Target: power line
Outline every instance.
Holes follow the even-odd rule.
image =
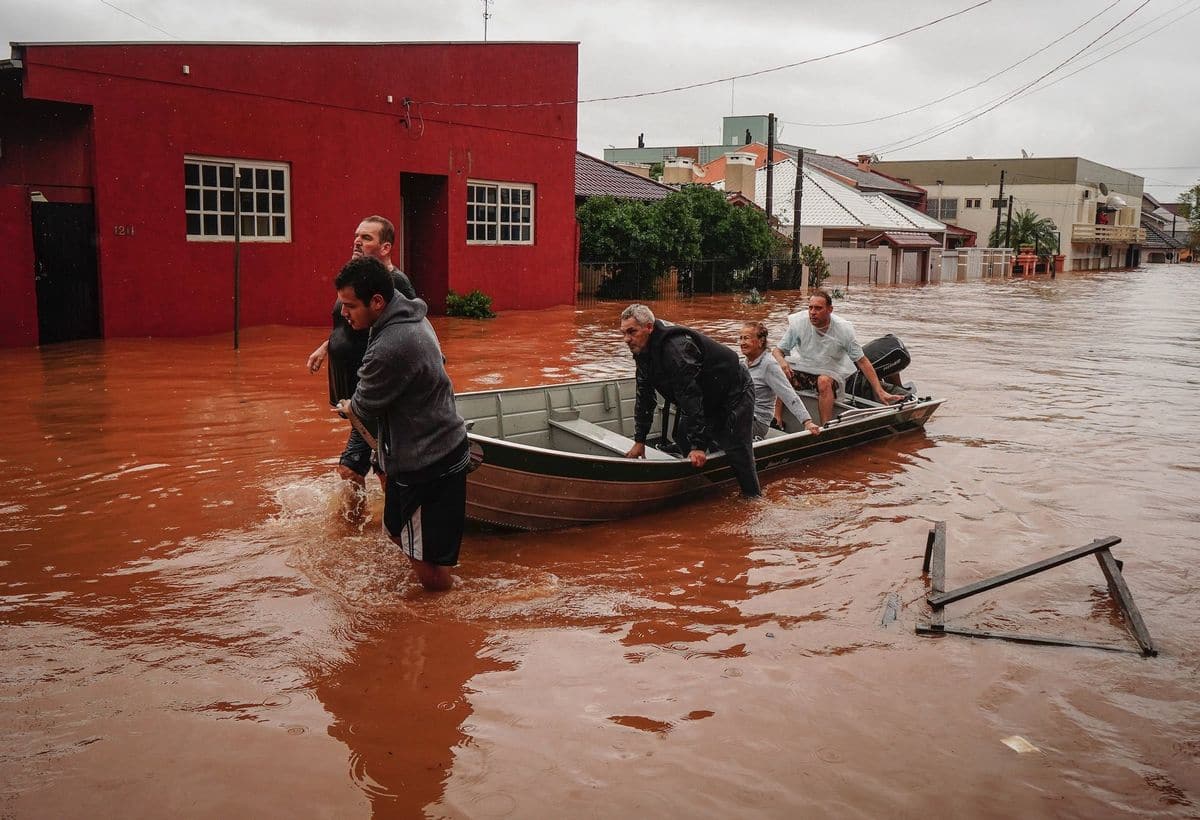
[[[1169,21],[1162,26],[1148,33],[1142,37],[1093,61],[1066,75],[1038,88],[1031,90],[1017,90],[1015,98],[1021,98],[1041,91],[1051,87],[1115,55],[1121,51],[1145,40],[1167,27],[1174,24],[1198,10],[1200,10],[1200,5],[1186,12],[1173,20]],[[1136,27],[1129,32],[1113,41],[1110,45],[1117,43],[1149,25],[1173,13],[1183,7],[1195,0],[1184,0],[1184,2]],[[943,126],[952,123],[970,113],[977,111],[993,102],[1000,100],[1005,96],[1003,94],[993,98],[981,106],[966,112],[923,131],[916,133],[913,137],[920,136],[924,134],[930,134]],[[906,150],[909,146],[905,146],[895,150]],[[885,148],[895,145],[897,143],[889,143]],[[930,138],[931,139],[942,134],[933,134]],[[1071,61],[1072,57],[1063,63],[1063,65]],[[962,124],[969,121],[965,119]]]
[[[1177,23],[1200,9],[1199,5],[1174,19],[1168,21],[1161,26],[1141,37],[1116,49],[1045,85],[1018,95],[1022,97],[1034,94],[1052,87],[1094,66],[1147,39],[1162,30]],[[1139,26],[1114,41],[1109,46],[1114,45],[1139,30],[1176,11],[1186,5],[1193,0],[1184,0],[1186,1]]]
[[[117,6],[108,0],[98,0],[103,4],[122,14],[123,14],[176,40],[180,38],[160,27],[130,12]]]
[[[782,120],[784,124],[803,127],[826,128],[864,125],[887,120],[925,109],[977,88],[1012,70],[1044,52],[1048,48],[1055,45],[1071,36],[1119,4],[1122,0],[1115,0],[1110,5],[1066,33],[1014,63],[971,85],[950,93],[931,101],[905,110],[882,116],[863,120],[837,123],[806,123]]]
[[[425,105],[444,107],[492,108],[516,108],[576,105],[641,98],[685,91],[767,74],[814,63],[845,55],[881,44],[933,26],[969,12],[990,3],[994,0],[981,0],[972,5],[914,27],[862,44],[831,53],[765,69],[658,90],[603,97],[552,102],[498,103],[480,103],[421,101]]]
[[[1015,98],[1023,92],[1033,87],[1081,55],[1147,5],[1151,0],[1143,0],[1142,3],[1075,53],[1032,81],[1007,95],[1002,99],[965,118],[942,130],[915,141],[914,137],[927,132],[920,132],[912,137],[899,140],[877,148],[859,152],[860,153],[876,153],[885,149],[896,151],[906,150],[941,136],[985,115]]]

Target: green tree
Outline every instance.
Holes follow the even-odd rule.
[[[1003,219],[998,231],[994,229],[989,236],[988,243],[989,247],[1005,247],[1018,248],[1023,245],[1037,246],[1044,252],[1057,248],[1059,241],[1058,229],[1052,220],[1041,217],[1035,212],[1027,208],[1013,214],[1012,223],[1006,240],[1006,223]]]
[[[602,287],[604,296],[629,295],[652,296],[657,287],[655,278],[667,272],[672,265],[687,266],[699,260],[714,260],[705,268],[715,289],[728,291],[746,276],[745,268],[771,255],[775,239],[763,213],[757,209],[731,206],[720,191],[700,185],[686,187],[652,203],[594,196],[576,209],[580,230],[580,257],[583,262],[611,263],[611,270]]]
[[[1178,202],[1180,203],[1180,214],[1188,219],[1190,228],[1189,235],[1189,246],[1194,254],[1200,251],[1200,183],[1180,195]]]

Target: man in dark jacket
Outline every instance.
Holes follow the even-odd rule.
[[[655,391],[676,405],[681,416],[680,447],[689,447],[688,458],[694,467],[704,467],[712,443],[724,451],[745,496],[757,496],[761,493],[752,450],[752,429],[754,414],[754,388],[749,373],[731,349],[690,328],[670,324],[656,319],[648,306],[635,304],[625,309],[621,315],[621,332],[636,361],[635,444],[625,456],[632,458],[644,457],[646,439],[650,429],[656,404]]]
[[[317,373],[328,358],[330,406],[353,395],[368,339],[368,331],[352,329],[342,315],[342,305],[339,299],[334,304],[332,314],[332,329],[328,338],[308,357],[307,366],[311,373]],[[383,216],[373,215],[363,219],[355,230],[351,259],[366,256],[376,258],[391,271],[394,288],[410,299],[415,299],[417,295],[409,279],[391,263],[391,253],[395,239],[395,227]],[[371,448],[357,431],[352,429],[339,461],[338,474],[362,487],[370,465]],[[374,435],[375,420],[363,418],[363,426]]]
[[[469,449],[465,424],[455,408],[453,389],[435,333],[426,316],[427,304],[419,299],[408,299],[395,290],[388,270],[377,260],[363,255],[348,262],[335,280],[343,314],[354,330],[371,329],[353,398],[336,406],[343,414],[377,419],[379,431],[376,456],[386,476],[384,528],[390,539],[406,552],[421,584],[428,590],[447,590],[454,584],[449,568],[457,564],[464,526]]]

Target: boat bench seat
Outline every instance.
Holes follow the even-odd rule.
[[[562,430],[616,454],[623,455],[631,449],[635,443],[633,439],[581,418],[563,419],[551,417],[548,422],[553,428]],[[647,460],[675,460],[675,457],[648,446],[645,452]]]

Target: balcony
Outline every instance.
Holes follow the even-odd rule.
[[[1140,227],[1082,223],[1075,223],[1072,228],[1071,242],[1075,244],[1132,244],[1145,242],[1146,238],[1145,229]]]

